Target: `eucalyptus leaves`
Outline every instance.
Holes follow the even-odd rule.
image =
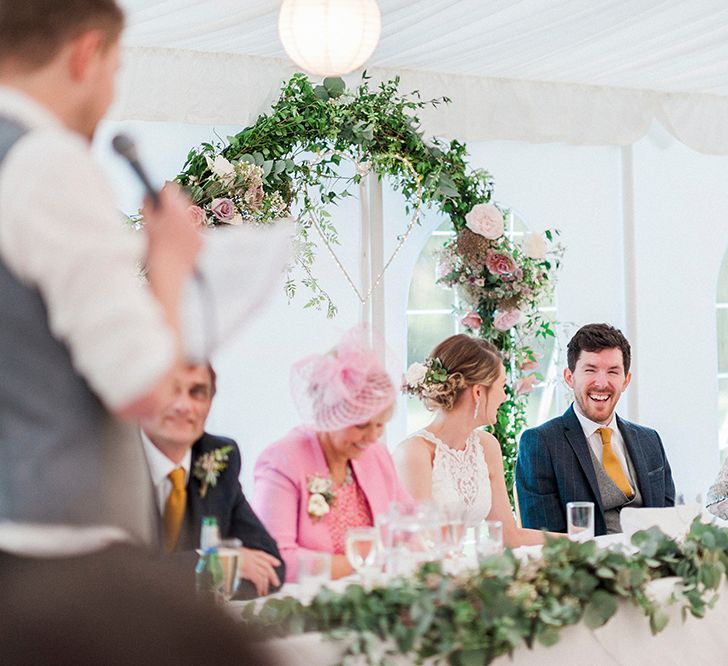
[[[581,622],[593,629],[604,624],[616,613],[619,599],[632,601],[643,611],[654,634],[667,625],[666,609],[649,595],[649,582],[662,578],[679,577],[672,601],[694,616],[703,617],[717,597],[717,591],[728,566],[728,530],[695,521],[682,543],[674,541],[655,528],[634,534],[632,541],[638,551],[632,554],[611,550],[598,550],[594,541],[581,544],[562,539],[547,542],[541,558],[521,562],[510,552],[487,559],[473,575],[456,577],[445,575],[438,564],[424,564],[416,577],[367,592],[360,585],[351,585],[341,595],[324,588],[308,607],[291,598],[269,600],[256,611],[253,603],[245,608],[243,617],[270,636],[282,636],[309,631],[321,631],[352,640],[349,653],[367,655],[369,664],[381,663],[383,643],[391,639],[394,651],[419,661],[437,655],[451,664],[485,664],[523,644],[531,646],[535,640],[550,646],[558,641],[561,628]]]

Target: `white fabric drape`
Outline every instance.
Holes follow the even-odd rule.
[[[446,95],[453,100],[449,106],[422,110],[419,115],[427,134],[459,138],[468,141],[508,139],[534,143],[551,142],[628,145],[643,137],[654,120],[660,121],[673,136],[693,149],[706,153],[728,154],[728,97],[708,94],[669,93],[602,86],[510,80],[407,70],[371,68],[374,81],[401,75],[401,91],[419,90],[424,99]],[[276,97],[282,83],[296,71],[293,65],[278,59],[172,49],[136,47],[126,49],[118,97],[111,117],[117,118],[213,125],[250,125]],[[350,84],[356,84],[358,75],[348,77]]]

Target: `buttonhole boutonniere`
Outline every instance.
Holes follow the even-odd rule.
[[[204,498],[210,486],[216,486],[220,473],[227,468],[228,454],[233,450],[233,446],[225,446],[205,453],[198,457],[194,464],[192,472],[193,476],[201,482],[200,492],[200,497]]]
[[[312,474],[307,477],[307,488],[309,492],[308,513],[315,522],[330,512],[332,506],[335,501],[334,483],[330,477],[325,477],[318,474]]]

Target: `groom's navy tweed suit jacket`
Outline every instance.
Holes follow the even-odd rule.
[[[560,532],[566,532],[566,503],[574,501],[592,501],[595,506],[595,535],[606,534],[605,517],[595,471],[583,429],[571,405],[565,413],[536,428],[526,430],[521,436],[516,467],[516,484],[521,520],[524,527]],[[670,468],[660,437],[656,431],[640,426],[617,417],[617,424],[632,462],[644,507],[662,507],[674,505],[675,490]]]
[[[191,469],[194,469],[195,463],[204,453],[227,446],[233,447],[228,456],[227,466],[220,474],[215,486],[209,486],[204,498],[200,495],[201,482],[191,472],[187,487],[187,506],[176,549],[176,559],[188,558],[191,575],[197,558],[195,551],[199,547],[202,517],[215,516],[218,522],[221,538],[239,538],[244,547],[267,552],[280,560],[281,564],[276,570],[281,582],[285,581],[285,567],[276,543],[256,515],[244,495],[239,480],[241,465],[240,451],[234,440],[205,433],[192,447]],[[250,598],[257,595],[251,581],[242,580],[236,598]]]

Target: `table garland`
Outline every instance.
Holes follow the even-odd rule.
[[[403,196],[407,215],[417,221],[421,204],[436,208],[451,221],[455,235],[442,249],[438,270],[439,282],[458,291],[460,305],[453,310],[468,330],[493,342],[502,351],[508,374],[507,398],[492,429],[502,446],[507,487],[511,488],[518,436],[525,425],[527,395],[538,379],[537,339],[555,335],[551,323],[542,317],[537,307],[551,291],[562,251],[552,231],[528,235],[518,244],[504,232],[504,215],[509,211],[493,203],[493,180],[487,171],[468,166],[466,145],[454,139],[425,138],[416,114],[424,108],[450,102],[446,97],[423,101],[417,91],[401,94],[398,77],[373,87],[365,71],[360,84],[350,90],[340,78],[326,78],[319,86],[300,73],[285,83],[276,102],[249,127],[223,141],[204,143],[190,152],[177,181],[193,199],[189,217],[200,225],[275,224],[282,218],[295,215],[297,236],[295,261],[300,277],[290,270],[284,287],[290,300],[296,295],[300,281],[311,293],[304,307],[325,307],[328,316],[334,316],[337,308],[315,275],[316,245],[313,234],[319,235],[330,253],[339,241],[329,208],[349,196],[368,171],[388,180]],[[355,288],[361,301],[368,298],[372,290],[362,294]]]
[[[367,591],[359,585],[350,585],[342,594],[323,588],[308,606],[293,598],[271,599],[259,606],[251,602],[243,611],[243,620],[268,638],[318,631],[345,641],[348,656],[363,655],[369,664],[379,664],[388,656],[403,654],[419,662],[435,655],[453,665],[486,664],[522,645],[531,646],[537,641],[547,646],[558,643],[561,628],[581,622],[593,629],[602,626],[616,613],[619,599],[630,600],[644,612],[653,635],[664,629],[668,621],[665,605],[652,598],[647,584],[657,579],[676,577],[678,585],[666,603],[679,603],[683,614],[702,618],[718,597],[718,590],[728,566],[728,529],[695,520],[683,540],[670,539],[656,527],[633,534],[632,543],[638,551],[630,554],[618,549],[598,549],[595,542],[578,543],[565,539],[548,540],[539,558],[521,561],[510,552],[486,559],[477,571],[458,576],[446,575],[438,563],[426,563],[412,579],[400,579],[387,586]]]

